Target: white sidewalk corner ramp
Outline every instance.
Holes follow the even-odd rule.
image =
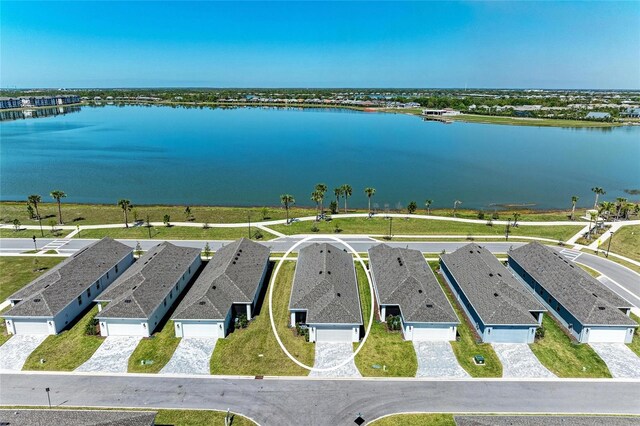
[[[459,378],[471,377],[459,364],[456,358],[450,343],[446,341],[413,341],[413,345],[417,356],[418,367],[416,377],[436,377]]]
[[[314,368],[330,368],[339,364],[346,359],[352,356],[353,352],[353,344],[349,342],[316,342]],[[311,377],[349,378],[356,377],[363,377],[357,368],[352,358],[348,363],[336,369],[328,371],[311,371],[309,375]]]
[[[210,360],[217,342],[217,338],[182,338],[168,363],[160,370],[160,374],[191,374],[210,375]]]
[[[590,345],[603,360],[614,378],[640,378],[640,358],[626,345],[622,343],[590,343]]]
[[[138,336],[108,336],[91,358],[77,368],[75,371],[82,372],[97,372],[126,373],[128,370],[128,362],[130,357],[142,338]]]
[[[541,364],[537,357],[532,352],[528,344],[524,343],[491,343],[503,367],[503,377],[508,378],[552,378],[556,376]]]
[[[0,370],[7,370],[18,371],[22,370],[24,364],[31,353],[46,339],[47,335],[24,335],[20,334],[10,337],[0,348]]]

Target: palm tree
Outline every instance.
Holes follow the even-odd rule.
[[[323,196],[321,192],[316,190],[311,193],[311,200],[315,202],[316,204],[316,221],[320,220],[319,219],[319,215],[320,203],[322,202]]]
[[[338,207],[337,210],[339,209],[340,198],[343,194],[343,188],[341,187],[338,187],[334,188],[334,194],[336,198],[336,203]]]
[[[130,200],[126,199],[120,199],[117,204],[119,206],[122,208],[124,214],[125,224],[126,228],[128,228],[128,211],[131,211],[132,207]]]
[[[327,190],[327,185],[322,183],[316,184],[315,191],[320,193],[321,197],[320,198],[320,209],[322,215],[324,212],[324,208],[323,204],[324,196]]]
[[[588,240],[592,239],[591,238],[592,232],[595,227],[591,227],[591,222],[594,221],[597,226],[597,220],[598,214],[597,212],[589,211],[590,219],[589,223]]]
[[[595,193],[595,198],[594,209],[597,209],[599,195],[603,195],[606,193],[603,188],[599,187],[595,187],[591,188],[591,191]]]
[[[39,210],[38,206],[41,201],[41,196],[37,194],[33,194],[28,196],[28,202],[33,205],[34,208],[36,213],[36,218],[40,220]]]
[[[55,200],[56,200],[58,207],[58,212],[59,224],[61,225],[63,224],[61,212],[61,199],[67,197],[67,194],[63,191],[59,190],[55,190],[50,193],[50,196]]]
[[[461,203],[462,205],[462,201],[458,200],[455,200],[454,203],[453,215],[455,218],[457,208]]]
[[[345,213],[347,213],[347,200],[352,194],[352,188],[349,184],[345,184],[341,186],[342,190],[342,193],[344,197],[345,205]]]
[[[284,194],[280,196],[281,205],[282,204],[283,204],[285,208],[286,212],[286,224],[289,224],[289,209],[290,205],[294,204],[295,200],[293,196],[289,194]]]
[[[627,199],[622,197],[617,197],[616,200],[615,206],[616,208],[616,219],[617,221],[624,206],[625,208],[627,201]]]
[[[604,201],[606,202],[601,202],[600,205],[599,214],[601,214],[606,211],[606,216],[608,220],[613,209],[614,209],[615,205],[613,202]]]
[[[571,220],[574,220],[574,217],[576,205],[579,199],[579,197],[574,195],[574,196],[571,197],[572,207],[572,209],[570,217]]]
[[[432,205],[433,201],[432,199],[428,199],[425,201],[425,205],[427,212],[427,214],[430,214],[430,206]]]
[[[376,189],[371,187],[367,187],[364,191],[368,198],[368,210],[370,218],[372,214],[371,209],[371,197],[376,194]]]

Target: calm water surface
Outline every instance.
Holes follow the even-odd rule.
[[[434,199],[434,206],[450,207],[455,199],[463,201],[462,207],[481,208],[494,203],[534,203],[541,208],[567,208],[572,195],[580,195],[580,206],[594,202],[590,187],[601,186],[607,190],[606,200],[621,196],[636,199],[622,191],[640,188],[640,126],[601,130],[525,127],[458,123],[446,125],[403,115],[352,112],[340,110],[206,109],[131,106],[121,107],[110,106],[97,108],[86,107],[76,113],[0,123],[0,200],[24,200],[28,194],[39,193],[46,199],[51,189],[62,189],[69,195],[65,201],[111,203],[125,197],[135,203],[243,205],[278,205],[280,193],[292,193],[300,205],[311,205],[310,194],[316,182],[327,183],[330,194],[335,186],[348,182],[354,189],[351,206],[366,206],[365,186],[377,188],[374,200],[381,208],[415,200],[421,207],[425,198]]]

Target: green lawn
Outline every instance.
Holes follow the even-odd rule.
[[[629,348],[640,357],[640,327],[637,327],[634,333],[633,340],[631,344],[628,344]],[[637,322],[640,326],[640,317],[632,313],[631,314],[631,318]]]
[[[478,343],[478,338],[467,318],[442,276],[436,272],[436,276],[448,299],[453,306],[456,313],[461,322],[457,327],[457,331],[459,335],[459,340],[451,343],[455,355],[460,365],[473,377],[502,377],[502,366],[495,352],[490,344]],[[472,358],[476,355],[482,355],[485,360],[485,365],[476,365]],[[435,272],[438,267],[438,262],[429,262],[429,264]]]
[[[26,285],[66,258],[62,257],[8,257],[2,256],[0,260],[0,302],[4,301],[6,298]]]
[[[128,368],[128,372],[133,373],[157,373],[166,365],[171,358],[181,339],[175,337],[173,322],[168,320],[171,314],[169,312],[165,317],[165,321],[159,325],[158,329],[150,338],[143,338],[129,358]],[[141,365],[141,360],[152,360],[153,364]],[[177,306],[178,302],[177,300],[174,306]]]
[[[34,350],[28,358],[22,370],[72,371],[90,358],[102,343],[104,338],[97,336],[90,336],[85,334],[85,329],[88,322],[90,322],[97,313],[97,306],[95,306],[79,317],[80,319],[69,329],[64,331],[57,335],[48,336],[43,343]],[[47,361],[43,364],[39,363],[41,358]]]
[[[434,426],[455,426],[456,424],[452,414],[399,414],[388,416],[370,423],[371,426],[427,426],[425,425]]]
[[[335,219],[330,222],[324,222],[315,223],[318,229],[318,233],[335,233],[336,225],[346,234],[367,234],[388,235],[391,222],[392,235],[461,235],[465,236],[484,235],[504,235],[505,227],[501,225],[489,226],[485,224],[478,224],[437,220],[396,218],[391,221],[380,216],[371,219],[363,218],[340,218],[334,215]],[[581,229],[581,225],[563,225],[559,226],[523,226],[512,228],[511,237],[528,236],[567,240]],[[315,222],[296,222],[290,225],[275,225],[269,227],[285,234],[311,234]]]
[[[640,225],[633,225],[631,226],[626,226],[622,227],[617,231],[615,232],[611,241],[610,251],[615,253],[635,260],[640,262]],[[606,251],[609,241],[605,241],[600,247],[600,250]]]
[[[7,334],[6,325],[5,321],[4,320],[0,320],[0,346],[6,342],[11,336],[12,335]],[[3,309],[5,310],[0,311],[0,317],[3,311],[4,312],[9,309],[7,308]]]
[[[166,240],[192,239],[193,240],[215,240],[228,239],[232,240],[248,236],[248,228],[244,227],[238,228],[211,228],[175,226],[168,227],[164,226],[148,228],[144,226],[139,227],[121,228],[108,228],[83,230],[74,236],[77,238],[101,238],[107,236],[119,239],[129,239],[133,240],[148,239],[151,235],[151,239]],[[269,240],[276,236],[264,231],[260,231],[263,237],[262,240]],[[254,236],[258,228],[252,227],[251,232]]]
[[[498,116],[467,114],[448,117],[456,121],[459,121],[472,123],[493,124],[527,126],[550,127],[570,127],[574,128],[589,127],[612,127],[621,126],[621,123],[611,122],[605,122],[582,120],[547,119],[525,118]]]
[[[543,319],[544,337],[529,345],[533,352],[544,366],[559,377],[566,378],[572,377],[583,378],[609,378],[611,375],[605,363],[589,345],[576,343],[566,334],[561,327],[549,314],[545,314]]]
[[[417,359],[412,343],[403,339],[401,332],[389,332],[385,324],[378,321],[374,318],[370,334],[355,359],[356,366],[363,376],[368,377],[414,377],[417,370]],[[357,261],[356,268],[365,330],[368,323],[371,310],[371,296],[366,275],[361,265]],[[354,349],[358,347],[359,343],[354,343]],[[380,368],[373,368],[374,364]],[[386,367],[383,371],[382,365]]]
[[[576,262],[576,264],[588,273],[595,278],[598,278],[601,274],[597,271],[587,266]]]
[[[142,408],[136,409],[106,408],[99,409],[99,410],[120,411],[156,411],[157,413],[155,420],[155,425],[174,426],[199,426],[203,425],[212,426],[225,426],[224,420],[227,412],[208,410],[186,410],[164,409],[157,410],[152,408],[146,409]],[[232,423],[228,426],[255,426],[255,423],[239,414],[231,414]],[[49,408],[45,406],[40,407],[34,406],[3,406],[2,409],[14,409],[18,410],[41,409]],[[98,410],[97,408],[56,406],[55,409],[59,410],[63,409],[74,410]]]
[[[13,229],[4,228],[0,228],[0,238],[27,238],[31,239],[35,235],[37,240],[41,238],[57,238],[62,238],[71,232],[70,230],[66,230],[60,229],[52,233],[51,227],[47,226],[43,226],[44,237],[42,235],[39,229],[23,229],[16,231]],[[36,240],[39,249],[43,246]],[[37,225],[37,221],[35,224]]]
[[[117,200],[113,199],[113,204],[74,204],[62,203],[62,214],[65,225],[80,225],[118,223],[124,223],[124,217],[122,209],[116,205]],[[208,223],[246,223],[250,212],[252,222],[263,220],[262,207],[227,207],[205,206],[190,206],[192,217],[195,222]],[[188,221],[184,211],[186,206],[139,205],[133,208],[129,215],[130,222],[134,220],[135,214],[141,220],[146,220],[147,214],[152,222],[162,222],[165,214],[169,214],[172,221],[179,222]],[[38,221],[29,218],[25,202],[0,202],[0,220],[5,223],[10,223],[17,218],[25,225],[37,225]],[[39,207],[40,213],[43,217],[43,225],[47,225],[49,219],[57,219],[57,205],[53,203],[40,203]],[[283,207],[271,206],[266,208],[266,220],[286,219],[286,213]],[[315,214],[315,208],[302,208],[292,207],[290,211],[290,217],[310,216]],[[279,197],[274,200],[274,205],[279,204]],[[135,204],[136,200],[130,200]]]
[[[236,330],[225,338],[218,340],[211,361],[211,374],[238,375],[276,375],[289,376],[293,375],[304,376],[308,375],[309,371],[293,363],[280,348],[272,331],[268,311],[268,287],[264,301],[257,316],[252,320],[247,328]],[[295,330],[288,327],[289,318],[288,305],[296,262],[288,261],[283,263],[276,281],[273,296],[273,307],[274,317],[280,338],[291,354],[306,365],[312,366],[314,362],[314,344],[306,342],[302,337],[295,336]]]

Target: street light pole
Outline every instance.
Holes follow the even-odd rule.
[[[249,212],[248,215],[248,238],[251,239],[251,216]]]
[[[34,247],[36,252],[38,251],[37,246],[36,237],[34,234],[32,238],[33,238]]]
[[[49,391],[50,393],[50,388],[48,387],[46,388],[45,389],[45,390],[47,394],[48,402],[50,410],[51,408],[51,403],[50,396]]]
[[[607,259],[608,257],[611,243],[612,237],[613,239],[614,232],[612,231],[609,233],[611,234],[609,238],[607,250],[606,255]]]
[[[389,239],[393,238],[392,237],[392,223],[393,217],[388,218],[390,219],[389,224]]]

